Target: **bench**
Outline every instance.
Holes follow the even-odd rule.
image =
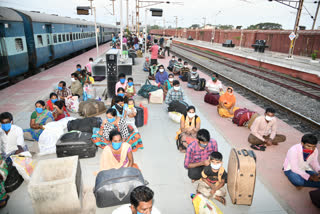
[[[194,39],[190,36],[186,39],[188,40],[192,40]]]
[[[232,43],[232,40],[226,40],[225,43],[222,44],[223,47],[235,47],[235,44]]]
[[[253,46],[255,52],[265,53],[264,52],[266,47],[267,48],[270,46],[266,45],[266,40],[256,40],[255,44],[252,45],[252,48]]]

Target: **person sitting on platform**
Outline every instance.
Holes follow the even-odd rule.
[[[64,105],[64,101],[62,101],[63,103],[62,107],[59,103],[59,106],[61,106],[61,108],[57,108],[57,106],[56,102],[58,102],[57,94],[53,93],[50,93],[50,98],[47,102],[46,105],[46,109],[52,112],[55,111],[57,116],[58,115],[61,114],[61,115],[70,116],[70,115],[67,110],[65,106]],[[62,118],[64,118],[63,116]]]
[[[66,98],[71,95],[72,95],[70,89],[69,90],[66,86],[66,82],[64,81],[60,81],[58,85],[58,90],[57,88],[54,92],[56,93],[54,94],[57,94],[59,99],[61,100],[65,100],[65,98]]]
[[[190,73],[189,71],[188,78],[188,82],[187,87],[192,88],[193,88],[197,85],[199,84],[199,73],[197,71],[197,67],[192,67],[192,71]]]
[[[160,212],[157,208],[153,206],[154,200],[153,201],[154,195],[154,193],[149,187],[145,186],[139,186],[134,189],[133,190],[130,195],[130,203],[132,204],[126,204],[119,207],[111,213],[114,214],[144,214],[142,213],[151,214],[160,214]]]
[[[210,165],[209,155],[213,152],[217,152],[218,150],[217,142],[215,140],[211,139],[210,138],[210,133],[205,129],[200,129],[197,134],[197,140],[196,140],[189,144],[187,148],[184,163],[184,167],[189,170],[188,171],[188,176],[193,182],[200,179],[202,176],[202,172],[204,168],[205,167]]]
[[[189,106],[187,110],[187,114],[186,115],[182,115],[180,121],[180,128],[178,132],[177,133],[176,139],[177,141],[180,137],[180,141],[182,144],[180,148],[179,148],[181,152],[185,152],[185,150],[188,146],[188,143],[192,142],[197,136],[197,133],[200,128],[201,123],[200,119],[201,118],[196,115],[194,106]]]
[[[137,49],[137,56],[138,58],[142,58],[143,56],[142,49],[140,46],[138,51]]]
[[[78,64],[76,66],[76,71],[74,72],[77,72],[79,74],[81,70],[81,66],[82,65]]]
[[[143,69],[145,72],[150,72],[150,66],[149,57],[146,57],[145,60],[144,64]]]
[[[66,108],[64,104],[64,101],[63,101],[59,100],[61,101],[56,101],[53,105],[53,109],[52,113],[55,121],[58,121],[66,117],[69,117],[70,116],[68,112],[67,113]]]
[[[151,80],[155,80],[155,76],[157,71],[158,71],[158,67],[157,64],[152,64],[152,66],[150,68],[148,79]]]
[[[166,80],[168,80],[168,74],[165,70],[163,65],[160,65],[158,71],[160,72],[157,72],[155,76],[156,80],[156,83],[163,85]]]
[[[268,146],[273,145],[277,145],[277,144],[285,141],[286,140],[286,136],[275,133],[277,132],[277,120],[275,117],[275,109],[271,108],[267,108],[264,115],[262,115],[256,118],[253,123],[250,129],[251,129],[251,133],[248,138],[248,142],[252,144],[251,148],[261,150],[257,147],[266,145],[265,144]]]
[[[126,79],[126,75],[124,73],[120,73],[118,77],[119,81],[119,82],[116,83],[115,88],[116,95],[118,95],[118,88],[120,88],[120,87],[124,89],[125,88],[126,88],[127,83]]]
[[[0,209],[5,207],[6,206],[9,199],[10,198],[6,191],[5,186],[5,182],[7,178],[8,174],[8,165],[7,165],[5,160],[4,159],[0,153]]]
[[[131,97],[135,96],[136,92],[136,90],[134,86],[133,79],[132,77],[129,77],[127,83],[125,90],[125,96],[128,98],[133,98]]]
[[[135,107],[134,108],[135,103],[134,105],[134,100],[132,99],[128,99],[128,105],[126,109],[125,108],[126,114],[125,112],[126,116],[126,121],[128,125],[131,125],[135,132],[138,132],[138,130],[135,124],[135,117],[137,113],[137,111]]]
[[[173,68],[173,72],[175,75],[179,75],[180,74],[180,70],[181,70],[183,66],[182,60],[183,59],[179,58],[177,63],[175,63]]]
[[[91,84],[90,80],[89,75],[88,75],[86,70],[81,70],[80,73],[80,75],[78,76],[81,83],[82,87],[86,84]]]
[[[45,102],[41,100],[40,100],[35,103],[35,110],[31,115],[30,124],[30,128],[26,129],[23,130],[24,134],[24,139],[27,140],[33,140],[38,141],[40,136],[44,129],[44,125],[54,120],[53,116],[51,112],[45,108]]]
[[[185,60],[184,65],[180,70],[180,73],[179,78],[182,79],[186,79],[187,82],[188,75],[190,72],[190,68],[188,66],[188,61],[187,63]]]
[[[82,96],[83,98],[83,88],[81,83],[79,79],[78,78],[78,74],[76,73],[72,73],[71,76],[71,85],[70,87],[72,95],[74,96],[78,95],[81,98]],[[82,99],[80,99],[78,99],[80,100]]]
[[[165,56],[164,52],[162,48],[159,49],[158,58],[160,59],[164,59],[165,57]]]
[[[172,55],[172,59],[169,61],[169,65],[168,65],[167,69],[172,72],[174,67],[177,62],[174,55],[173,57]]]
[[[208,93],[219,94],[222,92],[223,92],[222,84],[220,80],[218,80],[219,76],[217,73],[213,73],[210,81],[209,79],[206,84],[206,88],[205,89]]]
[[[202,176],[201,180],[200,180],[196,191],[209,199],[213,198],[219,201],[223,204],[225,205],[226,201],[225,202],[226,190],[224,186],[227,181],[227,175],[226,171],[222,165],[223,163],[222,161],[223,157],[221,153],[219,152],[212,152],[210,155],[210,164],[209,166],[205,166],[202,172]]]
[[[27,148],[24,142],[23,131],[19,126],[13,124],[13,117],[11,113],[7,112],[4,112],[0,114],[0,121],[1,125],[0,134],[0,151],[1,155],[6,162],[10,162],[12,161],[7,161],[7,157],[9,160],[11,155],[18,154],[27,150]]]
[[[124,103],[124,98],[118,94],[119,95],[115,97],[115,104],[111,107],[117,111],[117,116],[122,118],[126,118],[126,114],[125,109],[127,106],[128,105]]]
[[[288,150],[286,158],[283,167],[284,173],[288,178],[291,183],[297,187],[313,187],[320,188],[320,167],[318,159],[318,149],[316,148],[318,141],[317,137],[311,134],[306,134],[301,138],[301,143],[294,145]]]
[[[168,76],[168,80],[165,81],[162,88],[163,88],[164,98],[165,100],[168,91],[173,87],[174,76],[171,72]]]
[[[167,94],[165,101],[165,102],[168,106],[172,101],[176,100],[185,101],[184,93],[180,86],[180,82],[178,80],[174,80],[173,83],[173,88],[170,89]]]
[[[220,96],[219,100],[219,104],[217,108],[218,112],[221,117],[231,118],[234,116],[234,112],[238,109],[240,108],[236,107],[235,106],[236,102],[236,98],[234,94],[233,93],[233,89],[232,87],[228,87],[227,90],[227,92]]]

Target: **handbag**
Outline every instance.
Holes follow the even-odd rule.
[[[158,90],[158,87],[151,84],[149,80],[147,79],[145,82],[145,83],[138,92],[138,96],[139,95],[145,98],[149,98],[149,94],[150,92]]]

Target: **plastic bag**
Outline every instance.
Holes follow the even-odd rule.
[[[96,91],[94,87],[90,84],[86,84],[83,88],[83,93],[84,101],[86,101],[88,99],[95,99],[96,95]]]
[[[182,114],[177,112],[169,112],[168,115],[169,113],[169,118],[173,120],[174,122],[179,123],[180,123],[180,120],[182,116]]]
[[[70,96],[66,98],[65,97],[65,102],[67,109],[68,110],[72,112],[78,112],[79,106],[79,101],[77,96]]]
[[[192,194],[191,196],[193,205],[195,210],[195,214],[223,214],[223,213],[215,203],[208,199],[203,196],[204,195],[198,194],[196,195]]]
[[[21,176],[22,176],[25,181],[29,182],[35,166],[35,162],[32,158],[31,154],[28,152],[30,154],[26,154],[26,152],[15,155],[11,155],[10,157],[12,161],[13,167],[14,165]],[[22,156],[25,155],[27,156]]]

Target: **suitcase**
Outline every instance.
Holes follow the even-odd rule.
[[[94,194],[96,199],[96,205],[100,208],[113,206],[130,203],[130,194],[135,187],[146,185],[143,177],[141,171],[135,168],[128,167],[128,168],[113,169],[101,171],[98,174],[96,178],[94,190]]]
[[[169,104],[168,111],[169,112],[178,112],[184,115],[186,115],[187,111],[188,105],[187,103],[183,101],[174,100]]]
[[[140,107],[143,108],[144,118],[144,125],[147,125],[148,119],[148,111],[147,107],[146,107],[141,104],[140,103]]]
[[[200,78],[199,81],[198,86],[197,84],[194,88],[194,90],[199,91],[204,91],[206,86],[206,80],[204,78]]]
[[[142,127],[144,124],[144,109],[140,107],[135,106],[137,113],[135,117],[135,123],[136,127]]]
[[[8,165],[8,174],[4,184],[5,189],[7,193],[13,192],[14,191],[22,184],[24,180],[22,176],[19,173],[16,168],[16,167],[13,166],[12,163]]]
[[[219,100],[220,96],[219,94],[207,93],[204,97],[204,102],[211,104],[215,106],[217,106],[219,104]]]
[[[100,128],[100,127],[102,123],[102,119],[99,117],[92,117],[88,118],[85,118],[73,120],[69,121],[67,125],[67,128],[69,132],[75,130],[79,131],[84,132],[92,133],[93,132],[93,128]]]
[[[78,155],[80,159],[83,158],[88,158],[95,157],[97,149],[97,148],[93,142],[92,144],[91,138],[92,134],[84,132],[77,131],[75,132],[71,132],[63,134],[58,141],[56,145],[56,153],[58,158],[61,157],[65,157]]]
[[[160,104],[164,103],[163,102],[163,90],[161,89],[159,89],[155,91],[149,93],[149,103]]]
[[[248,150],[243,149],[241,150],[237,150],[233,148],[230,153],[228,165],[228,171],[227,186],[230,197],[233,204],[251,205],[252,203],[254,193],[256,176],[256,158],[255,154],[252,150]]]

